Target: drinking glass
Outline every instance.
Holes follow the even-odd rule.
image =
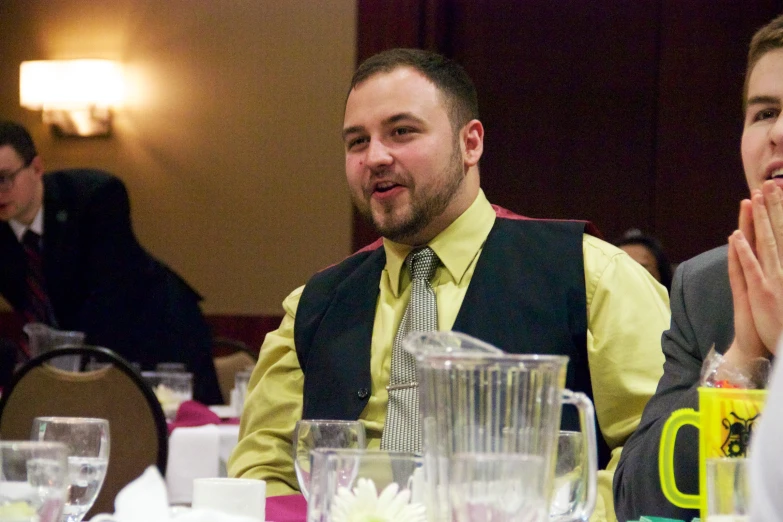
[[[743,520],[748,520],[751,502],[751,492],[748,465],[748,459],[743,457],[731,458],[707,458],[706,463],[707,522],[733,522]]]
[[[58,522],[62,516],[68,484],[67,477],[67,446],[57,442],[2,441],[0,445],[0,520],[18,522]]]
[[[186,401],[192,400],[193,396],[193,373],[178,371],[172,372],[146,371],[142,373],[142,377],[152,389],[161,405],[167,421],[173,421],[181,404]]]
[[[551,519],[560,521],[581,520],[581,515],[575,512],[581,500],[584,496],[586,481],[583,464],[585,462],[583,453],[584,447],[582,433],[573,431],[560,431],[558,437],[556,463],[549,514]]]
[[[232,396],[235,400],[234,404],[236,415],[241,416],[243,412],[245,400],[247,393],[247,388],[252,374],[253,368],[251,367],[244,370],[238,371],[235,375],[235,384]]]
[[[412,453],[378,450],[320,448],[312,451],[312,477],[307,518],[308,522],[329,522],[337,520],[400,520],[425,522],[426,516],[423,458]]]
[[[536,455],[513,453],[460,453],[452,456],[449,482],[453,521],[458,522],[543,522],[547,517],[546,467],[544,458]]]
[[[109,432],[109,422],[104,419],[72,417],[36,417],[33,422],[31,439],[42,441],[54,441],[64,443],[68,449],[67,466],[69,483],[62,522],[80,522],[95,501],[105,478],[110,451]]]
[[[366,447],[366,437],[364,428],[360,421],[324,420],[299,420],[296,424],[293,436],[293,450],[294,466],[301,492],[306,500],[309,494],[311,474],[311,450],[319,448],[339,448],[362,449]]]

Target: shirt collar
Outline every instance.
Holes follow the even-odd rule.
[[[453,281],[459,284],[484,243],[495,221],[495,212],[482,191],[480,189],[477,197],[467,210],[445,229],[428,243],[438,257]],[[386,267],[392,292],[398,297],[410,280],[409,274],[402,270],[402,265],[412,247],[383,238],[383,243],[386,255]]]
[[[35,216],[31,224],[27,226],[16,220],[9,220],[9,225],[12,229],[18,240],[21,242],[24,235],[28,229],[36,233],[40,236],[43,236],[43,204],[42,204]]]

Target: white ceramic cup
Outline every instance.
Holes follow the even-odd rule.
[[[193,509],[205,508],[229,514],[250,517],[262,522],[265,520],[266,485],[263,480],[232,478],[198,478],[193,480],[193,494],[192,505]]]

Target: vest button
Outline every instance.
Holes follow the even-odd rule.
[[[369,393],[368,389],[366,388],[361,388],[357,391],[357,395],[359,399],[364,399],[368,397]]]

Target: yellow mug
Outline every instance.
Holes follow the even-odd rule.
[[[688,408],[675,411],[665,423],[661,437],[659,456],[659,472],[663,493],[670,502],[679,507],[693,509],[700,509],[702,520],[706,519],[707,511],[706,478],[706,463],[708,459],[742,458],[746,457],[750,436],[762,410],[767,394],[767,390],[758,390],[700,387],[698,391],[699,397],[699,411]],[[682,493],[676,486],[674,472],[674,449],[677,433],[681,427],[687,424],[699,428],[699,494],[694,495]]]

